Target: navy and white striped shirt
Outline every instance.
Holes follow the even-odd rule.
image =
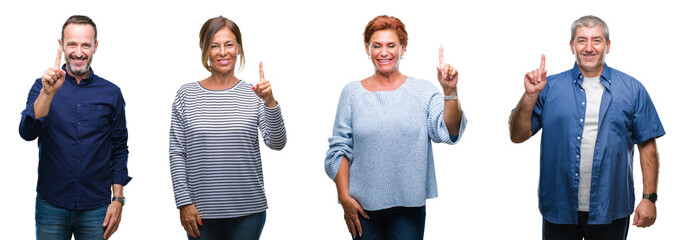
[[[205,89],[197,82],[185,84],[179,89],[172,107],[172,116],[170,132],[170,168],[177,207],[194,203],[201,218],[211,219],[240,217],[264,211],[267,205],[263,184],[263,177],[258,135],[258,127],[262,135],[265,145],[276,150],[282,149],[286,143],[286,132],[279,105],[274,108],[268,108],[247,83],[239,81],[236,85],[228,89],[216,91]]]

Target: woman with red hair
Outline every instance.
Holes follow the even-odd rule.
[[[332,136],[329,140],[329,148],[325,161],[326,172],[335,183],[347,226],[354,239],[422,239],[424,232],[426,199],[438,197],[431,142],[454,144],[458,142],[464,131],[467,121],[464,116],[457,97],[458,74],[456,69],[443,61],[443,48],[439,47],[439,64],[437,68],[437,77],[444,93],[439,92],[433,84],[428,81],[406,76],[399,71],[399,65],[408,44],[408,39],[404,24],[397,17],[379,16],[369,22],[364,33],[365,49],[375,69],[375,74],[360,81],[351,82],[344,87],[339,100]]]

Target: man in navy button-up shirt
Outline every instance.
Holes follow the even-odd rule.
[[[73,233],[77,239],[107,239],[117,230],[124,202],[123,188],[130,180],[127,169],[128,148],[127,143],[127,132],[124,108],[125,104],[120,89],[112,83],[96,75],[90,67],[91,62],[98,45],[96,27],[90,18],[83,16],[72,16],[64,24],[57,54],[55,65],[44,72],[41,78],[37,79],[29,93],[26,107],[22,114],[19,130],[21,137],[28,141],[38,138],[39,159],[36,212],[37,239],[51,238],[57,236],[69,236]],[[66,64],[60,67],[63,51]]]
[[[633,225],[646,228],[654,223],[656,216],[657,183],[659,163],[655,139],[665,134],[655,108],[646,90],[640,82],[628,75],[607,66],[604,62],[604,55],[609,53],[610,43],[608,26],[599,18],[592,16],[584,16],[573,23],[570,47],[576,58],[575,66],[568,71],[546,77],[545,56],[541,57],[541,67],[525,75],[525,92],[519,103],[510,116],[510,135],[513,142],[521,144],[542,129],[539,189],[539,208],[543,217],[543,239],[625,239],[628,233],[629,217],[634,210],[633,161],[634,144],[638,145],[643,176],[643,198],[636,208]]]

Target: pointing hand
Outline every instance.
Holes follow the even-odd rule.
[[[439,64],[437,67],[437,77],[441,86],[442,86],[445,93],[452,93],[456,92],[457,85],[458,79],[458,74],[457,70],[448,64],[444,62],[443,47],[442,44],[439,48]]]
[[[65,71],[60,68],[61,62],[62,53],[62,49],[60,46],[58,49],[57,55],[54,66],[49,68],[43,73],[42,78],[43,91],[47,94],[53,95],[62,85],[65,79],[66,74]]]
[[[254,87],[253,85],[253,89],[258,96],[259,97],[264,101],[266,106],[271,108],[276,107],[277,103],[273,96],[271,86],[269,81],[265,80],[262,61],[261,63],[260,61],[259,68],[259,73],[260,79]]]
[[[541,63],[539,68],[532,71],[526,74],[525,75],[524,83],[526,91],[526,93],[532,94],[535,93],[537,94],[541,92],[545,86],[547,77],[547,71],[545,68],[545,56],[544,53],[541,57]]]

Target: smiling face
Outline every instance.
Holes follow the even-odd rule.
[[[570,47],[576,56],[576,60],[580,70],[585,77],[594,77],[599,76],[602,72],[604,64],[604,60],[605,54],[609,53],[610,43],[605,37],[603,29],[599,24],[593,27],[586,27],[582,26],[577,28],[575,32],[575,36],[572,42],[570,42]]]
[[[60,44],[63,48],[65,60],[69,74],[78,78],[86,78],[90,72],[90,65],[97,47],[98,42],[95,39],[95,32],[92,26],[87,24],[75,24],[73,23],[66,26],[63,33],[63,39],[59,40]]]
[[[234,71],[238,54],[239,54],[239,46],[237,42],[236,37],[227,26],[216,32],[216,33],[212,39],[210,47],[209,59],[209,63],[213,71],[216,71],[220,73],[225,73]]]
[[[373,33],[369,43],[366,47],[367,52],[371,58],[371,59],[376,71],[386,75],[390,75],[398,70],[400,57],[404,54],[405,49],[404,46],[400,45],[398,35],[392,30],[388,29],[386,30],[380,30]]]

